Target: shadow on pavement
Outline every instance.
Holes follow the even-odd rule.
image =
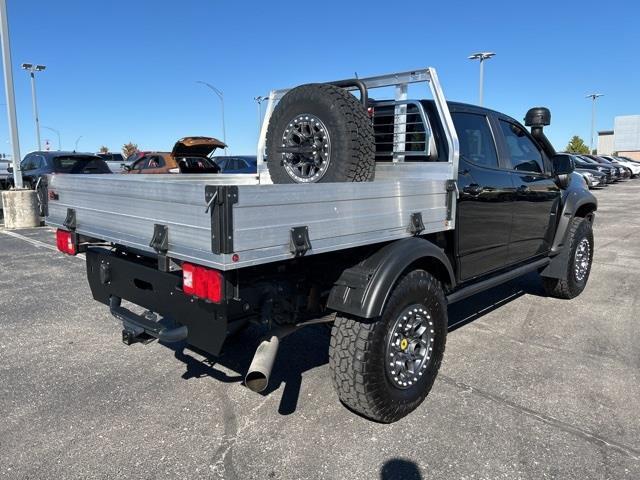
[[[330,332],[326,325],[312,325],[304,328],[288,336],[282,340],[267,390],[255,395],[267,396],[284,385],[278,411],[282,415],[288,415],[296,411],[303,373],[314,368],[327,364]],[[175,358],[183,362],[187,368],[181,378],[186,379],[209,377],[225,383],[241,383],[244,379],[244,375],[248,369],[255,351],[264,334],[262,328],[252,325],[226,342],[223,355],[215,357],[185,344],[164,344],[175,351]],[[206,358],[203,362],[191,355],[190,350]],[[238,374],[229,374],[225,371],[230,371]]]
[[[409,460],[398,458],[393,458],[384,463],[380,471],[380,480],[420,480],[423,478],[416,463]]]
[[[293,414],[297,408],[303,373],[328,363],[328,355],[330,332],[326,325],[312,325],[304,328],[288,336],[282,341],[267,389],[258,395],[269,395],[284,385],[278,410],[281,415]],[[226,341],[223,355],[215,357],[184,344],[164,344],[175,352],[175,358],[184,363],[186,368],[182,376],[185,380],[208,377],[224,383],[242,383],[255,351],[265,332],[261,327],[251,325]],[[449,331],[453,331],[526,294],[541,296],[545,296],[540,277],[534,272],[449,306]],[[203,356],[204,360],[192,356],[191,351]],[[405,460],[392,460],[400,463]]]

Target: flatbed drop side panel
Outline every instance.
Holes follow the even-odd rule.
[[[155,254],[150,245],[155,225],[166,225],[168,229],[168,257],[226,270],[294,258],[290,245],[292,227],[307,227],[311,246],[308,255],[404,238],[417,234],[433,233],[453,228],[453,222],[448,219],[448,196],[446,179],[389,180],[361,183],[270,185],[240,185],[232,189],[238,193],[232,198],[217,198],[207,212],[207,187],[206,181],[199,179],[198,183],[146,181],[142,179],[85,175],[82,179],[69,175],[51,177],[49,186],[58,199],[49,201],[48,225],[63,228],[68,209],[76,210],[76,233]],[[226,209],[231,213],[226,234],[233,236],[225,248],[215,247],[215,235],[222,235],[220,213]],[[417,232],[412,226],[413,214],[420,214],[425,229]]]

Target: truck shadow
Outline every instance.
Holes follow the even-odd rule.
[[[325,365],[329,359],[328,355],[330,335],[330,329],[321,324],[306,327],[288,336],[282,340],[278,354],[267,389],[258,395],[268,396],[283,386],[278,412],[282,415],[289,415],[296,411],[299,399],[303,373]],[[261,327],[251,325],[227,341],[223,354],[219,357],[214,357],[185,344],[163,344],[175,352],[175,358],[184,363],[186,368],[182,376],[185,380],[208,377],[224,383],[242,383],[255,351],[265,332]],[[526,294],[538,296],[545,296],[540,277],[534,272],[449,306],[449,332],[459,328]],[[196,358],[193,353],[205,359]]]
[[[267,389],[258,394],[266,397],[283,386],[278,412],[282,415],[288,415],[296,411],[302,380],[302,374],[310,370],[328,364],[328,351],[330,335],[330,329],[321,324],[305,327],[281,340],[280,346]],[[163,344],[175,352],[175,358],[183,362],[187,368],[181,377],[186,380],[207,377],[226,383],[242,383],[255,351],[266,332],[257,326],[251,325],[226,342],[223,354],[219,357],[215,357],[186,344]],[[204,360],[194,357],[192,352],[204,358]]]

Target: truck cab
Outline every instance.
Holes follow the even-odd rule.
[[[475,106],[449,102],[449,107],[458,136],[460,147],[460,160],[458,174],[458,188],[460,192],[455,246],[457,280],[461,282],[549,253],[553,240],[561,193],[549,156],[527,130],[519,122],[501,113]]]

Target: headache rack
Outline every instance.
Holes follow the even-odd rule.
[[[53,175],[49,177],[48,225],[73,231],[84,236],[150,253],[165,259],[183,260],[226,270],[398,239],[414,235],[433,233],[454,228],[457,192],[458,140],[435,70],[428,68],[367,78],[344,80],[332,83],[359,94],[361,101],[369,108],[376,139],[376,168],[374,182],[273,185],[269,176],[265,156],[265,138],[270,117],[277,103],[288,90],[275,90],[270,93],[258,146],[258,174],[78,175]],[[444,134],[447,153],[436,152],[433,129],[422,100],[424,93],[414,100],[408,97],[410,85],[425,83],[429,86],[437,119]],[[369,95],[373,89],[392,90],[393,100],[374,101]]]
[[[376,161],[428,161],[434,152],[435,148],[428,120],[422,102],[410,101],[384,101],[372,103],[369,109],[374,129]]]

